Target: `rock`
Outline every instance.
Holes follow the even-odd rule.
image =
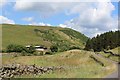
[[[49,68],[43,68],[43,70],[45,73],[48,69]]]
[[[28,76],[29,74],[36,75],[42,75],[42,74],[47,72],[47,73],[51,72],[56,69],[60,69],[62,67],[55,67],[57,68],[53,67],[44,67],[36,66],[35,64],[33,65],[28,65],[14,64],[7,64],[9,65],[5,65],[0,68],[0,78],[9,78],[13,77],[27,74]]]

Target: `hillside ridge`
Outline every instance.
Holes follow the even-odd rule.
[[[84,48],[86,42],[88,38],[84,35],[81,33],[71,29],[67,28],[56,27],[50,26],[37,26],[29,25],[31,26],[27,25],[16,25],[6,24],[2,24],[2,35],[3,33],[2,42],[3,43],[2,46],[4,50],[7,46],[7,45],[12,44],[17,44],[24,45],[24,46],[32,44],[33,45],[43,45],[49,48],[49,47],[53,45],[57,45],[60,49],[60,51],[64,51],[68,49],[65,49],[73,46],[76,46],[82,48]],[[72,34],[73,33],[75,34]]]

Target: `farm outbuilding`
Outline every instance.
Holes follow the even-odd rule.
[[[47,50],[47,48],[43,46],[32,46],[34,47],[36,51],[43,51]],[[30,48],[31,46],[32,45],[27,45],[26,48]]]

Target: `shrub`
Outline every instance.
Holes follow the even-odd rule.
[[[5,51],[10,52],[22,52],[25,48],[26,47],[19,45],[11,44],[7,46],[7,50]]]
[[[34,52],[34,50],[31,46],[30,49],[28,49],[25,47],[21,45],[11,44],[9,46],[8,44],[6,51],[9,52],[13,52],[26,53],[30,53]]]
[[[17,52],[22,52],[24,49],[24,47],[20,45],[16,45],[14,49],[16,53]]]
[[[47,52],[44,54],[52,55],[52,52]]]
[[[22,51],[21,54],[23,56],[25,56],[27,54],[26,51]]]
[[[44,55],[44,52],[42,51],[37,52],[40,53],[37,55]]]
[[[32,46],[31,45],[29,49],[26,49],[28,53],[34,53],[35,51],[35,47]]]
[[[0,52],[5,53],[6,53],[6,50],[4,50],[0,51]]]
[[[58,47],[56,46],[51,46],[50,48],[51,52],[57,52],[58,51]]]
[[[69,47],[64,46],[60,48],[59,52],[63,52],[69,50]]]
[[[14,52],[15,46],[16,45],[11,44],[7,46],[7,52]]]
[[[37,56],[38,54],[38,52],[34,52],[33,55]]]
[[[79,49],[81,48],[77,46],[73,46],[68,49],[70,50],[75,49]]]

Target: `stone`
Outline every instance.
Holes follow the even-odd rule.
[[[0,68],[0,78],[11,78],[17,76],[28,74],[29,76],[29,74],[36,75],[42,75],[44,73],[49,73],[56,69],[61,69],[61,67],[46,67],[36,66],[35,64],[33,65],[28,65],[14,64],[7,64],[9,65],[5,65]]]

